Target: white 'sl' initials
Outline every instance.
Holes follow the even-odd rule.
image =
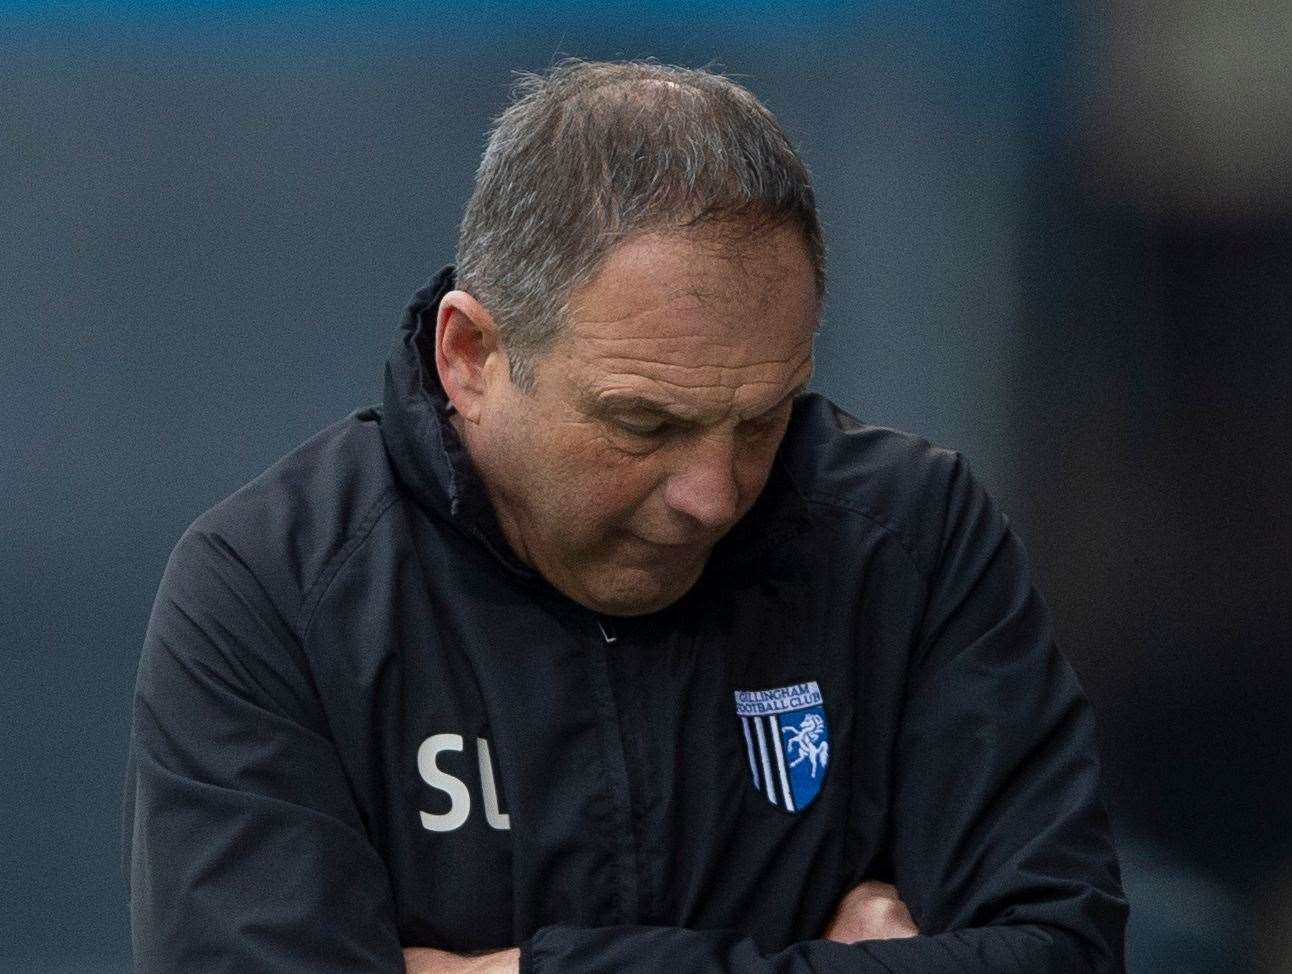
[[[464,738],[457,734],[435,734],[423,741],[418,750],[417,759],[418,772],[425,783],[448,796],[450,804],[449,811],[442,813],[430,813],[418,810],[423,828],[435,832],[447,832],[457,830],[468,820],[471,808],[471,798],[468,788],[462,780],[440,768],[437,762],[439,754],[445,751],[464,751]],[[482,738],[477,738],[477,754],[486,820],[491,828],[501,831],[510,829],[510,816],[500,810],[497,784],[488,742]]]

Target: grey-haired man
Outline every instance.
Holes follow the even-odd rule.
[[[194,523],[174,551],[154,608],[140,669],[126,813],[136,955],[144,971],[915,971],[1120,971],[1125,907],[1098,787],[1091,714],[1058,651],[1016,538],[959,457],[913,437],[864,425],[806,388],[825,277],[824,249],[807,172],[767,110],[746,90],[714,74],[653,65],[566,63],[525,81],[494,129],[462,227],[457,261],[417,294],[404,316],[387,369],[384,402],[333,425]]]

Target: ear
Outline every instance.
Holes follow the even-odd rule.
[[[435,339],[435,360],[440,382],[448,398],[462,417],[471,422],[478,421],[485,393],[490,383],[508,379],[506,359],[495,322],[487,310],[473,297],[464,291],[453,290],[442,296],[438,310]]]

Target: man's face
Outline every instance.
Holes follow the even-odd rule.
[[[785,226],[738,242],[734,251],[714,235],[637,237],[616,248],[593,281],[574,293],[567,326],[535,366],[535,388],[525,394],[495,367],[467,442],[508,540],[517,554],[565,594],[596,612],[636,616],[675,602],[696,582],[715,543],[749,510],[765,483],[790,414],[792,398],[809,380],[817,309],[812,268],[798,231]]]

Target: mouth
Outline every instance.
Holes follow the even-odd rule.
[[[630,531],[628,535],[635,540],[653,549],[668,552],[682,553],[705,549],[711,546],[706,539],[695,539],[675,541],[669,540],[655,540]]]

